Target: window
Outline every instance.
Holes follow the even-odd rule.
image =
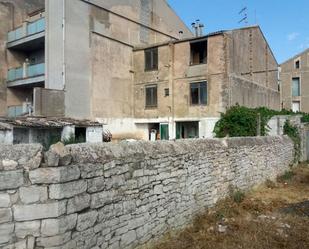
[[[167,97],[169,96],[169,88],[165,88],[164,91],[164,96]]]
[[[153,48],[149,49],[146,49],[145,52],[145,71],[158,70],[158,48]]]
[[[196,42],[190,44],[191,52],[191,65],[196,65],[200,64],[207,63],[207,39],[206,41]]]
[[[300,78],[298,77],[294,78],[292,80],[292,95],[293,97],[300,96]]]
[[[146,86],[146,107],[157,107],[157,86],[155,85],[151,85],[153,86]]]
[[[191,106],[192,105],[207,105],[207,82],[201,82],[197,83],[192,83],[190,86]]]
[[[298,59],[295,63],[295,69],[299,69],[300,67],[300,61]]]

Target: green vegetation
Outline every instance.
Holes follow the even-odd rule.
[[[229,188],[229,193],[230,199],[234,201],[235,203],[240,204],[245,198],[245,193],[237,187],[231,186]]]
[[[292,140],[294,144],[294,160],[295,162],[299,162],[301,154],[301,138],[297,127],[293,125],[287,120],[285,123],[284,128],[284,134],[289,136]]]
[[[278,182],[284,182],[292,180],[292,179],[295,174],[293,171],[286,171],[284,174],[278,177]]]
[[[296,113],[284,109],[280,111],[271,110],[265,107],[255,108],[249,108],[237,105],[227,110],[226,113],[222,113],[221,118],[216,124],[214,131],[217,137],[221,138],[226,136],[235,137],[255,136],[260,135],[264,136],[268,134],[269,128],[267,124],[272,117],[276,115],[294,115],[299,114],[303,115],[302,122],[309,122],[309,114],[303,113]]]

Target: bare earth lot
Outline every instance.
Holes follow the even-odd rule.
[[[221,202],[215,208],[208,210],[204,215],[198,216],[192,226],[175,234],[169,234],[151,249],[261,249],[280,249],[284,248],[293,249],[309,249],[309,166],[305,164],[298,167],[278,178],[277,182],[267,181],[264,185],[244,195],[240,191],[232,193],[230,198]]]

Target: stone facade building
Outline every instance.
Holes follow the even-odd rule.
[[[281,64],[280,69],[280,74],[281,96],[281,104],[283,108],[297,112],[299,111],[304,112],[309,112],[309,58],[309,49],[306,50]]]
[[[265,106],[275,109],[280,108],[277,84],[277,63],[259,27],[251,27],[229,31],[223,31],[203,36],[195,37],[182,21],[169,6],[165,0],[76,0],[72,1],[58,0],[0,0],[0,83],[0,115],[19,116],[29,112],[33,116],[84,118],[104,123],[115,139],[131,138],[138,139],[166,139],[196,137],[210,137],[215,123],[226,108],[236,103],[247,106]]]

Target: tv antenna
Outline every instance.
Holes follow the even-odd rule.
[[[242,23],[248,24],[248,9],[249,8],[245,7],[241,9],[238,14],[242,16],[241,20],[238,22],[239,24]]]

